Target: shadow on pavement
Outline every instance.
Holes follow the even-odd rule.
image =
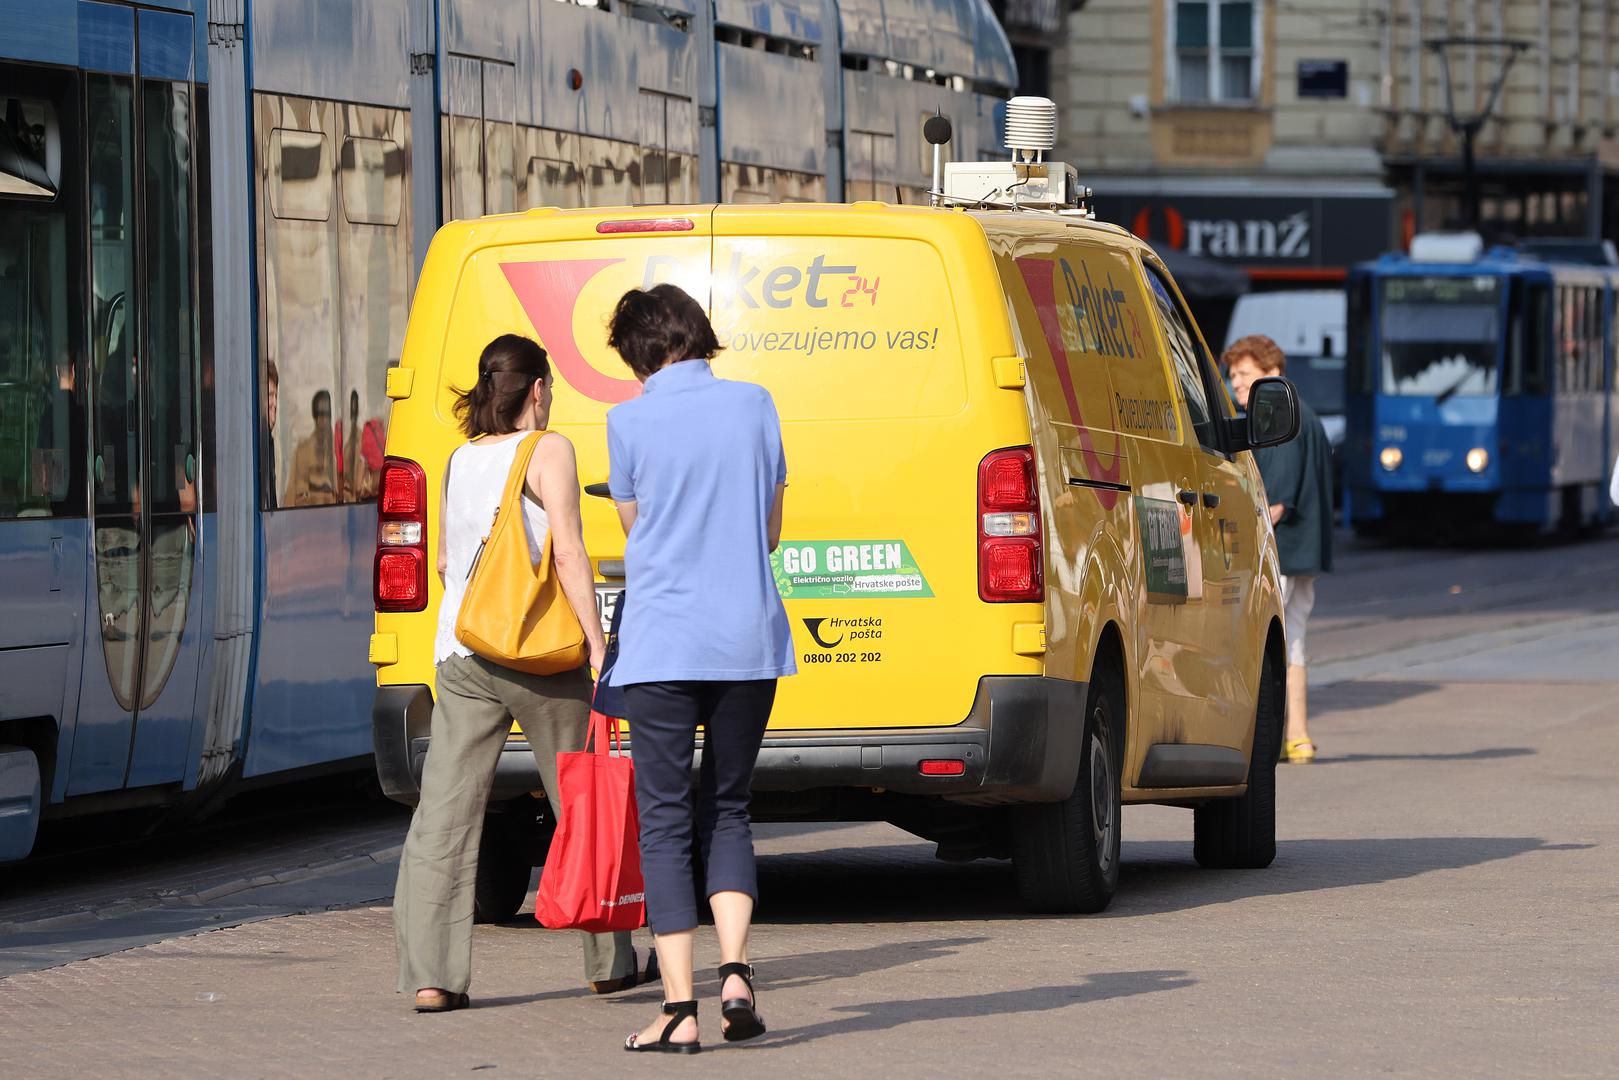
[[[1072,918],[1115,918],[1159,914],[1258,897],[1297,894],[1398,880],[1440,870],[1462,869],[1538,851],[1569,850],[1532,837],[1436,837],[1286,840],[1279,842],[1276,862],[1265,871],[1209,871],[1194,864],[1190,836],[1184,841],[1124,842],[1121,887],[1111,907],[1103,915]],[[931,846],[920,843],[912,847],[842,848],[812,853],[761,857],[759,924],[898,922],[1050,918],[1030,914],[1020,905],[1013,872],[1008,862],[943,863],[932,858]]]
[[[1318,765],[1363,762],[1408,761],[1422,762],[1471,761],[1499,759],[1535,755],[1538,751],[1525,747],[1490,747],[1472,751],[1445,753],[1381,754],[1360,753],[1335,756],[1326,755],[1318,756],[1312,764]]]
[[[833,1012],[844,1014],[841,1018],[773,1034],[757,1045],[761,1048],[794,1046],[824,1037],[893,1030],[909,1023],[1031,1013],[1061,1009],[1069,1006],[1187,987],[1197,982],[1183,971],[1145,970],[1093,973],[1077,984],[1047,986],[954,997],[930,997],[834,1007]]]
[[[1310,693],[1309,712],[1312,717],[1327,713],[1374,709],[1385,707],[1441,690],[1441,684],[1418,681],[1385,681],[1368,679],[1335,683]]]

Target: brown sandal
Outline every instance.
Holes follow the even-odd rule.
[[[471,1005],[468,993],[457,993],[441,992],[425,998],[418,993],[415,1000],[414,1009],[419,1013],[449,1012],[467,1008]]]

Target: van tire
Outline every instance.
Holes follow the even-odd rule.
[[[1270,866],[1276,854],[1275,823],[1276,768],[1281,742],[1281,725],[1285,688],[1276,674],[1272,654],[1267,650],[1262,668],[1256,712],[1256,723],[1246,793],[1239,798],[1213,801],[1194,808],[1194,858],[1201,867],[1227,869],[1261,869]]]
[[[1020,805],[1013,809],[1013,859],[1020,897],[1032,910],[1048,913],[1095,913],[1106,909],[1116,890],[1119,878],[1122,813],[1121,785],[1124,695],[1122,681],[1115,665],[1099,663],[1088,690],[1078,776],[1073,793],[1061,802]]]
[[[475,886],[474,922],[480,924],[511,922],[521,908],[526,898],[532,867],[530,847],[522,834],[524,830],[513,814],[495,813],[486,815],[479,847]]]

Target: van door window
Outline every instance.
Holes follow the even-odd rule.
[[[1190,320],[1181,309],[1159,271],[1149,265],[1147,271],[1160,321],[1169,344],[1175,369],[1198,441],[1205,450],[1217,453],[1221,451],[1207,388],[1204,381],[1202,351]]]

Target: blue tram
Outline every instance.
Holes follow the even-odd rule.
[[[921,122],[936,111],[951,117],[966,154],[999,157],[996,111],[1016,82],[1011,50],[986,0],[210,0],[0,0],[0,653],[0,862],[28,854],[42,818],[138,806],[192,806],[232,786],[368,764],[373,676],[367,660],[377,485],[389,400],[415,273],[441,221],[545,205],[922,198],[932,161]]]
[[[1594,527],[1609,520],[1608,478],[1619,436],[1619,403],[1614,372],[1615,306],[1619,298],[1619,267],[1550,262],[1503,247],[1484,251],[1475,238],[1418,237],[1409,256],[1397,253],[1354,268],[1348,282],[1350,339],[1347,384],[1346,480],[1351,524],[1363,535],[1388,530],[1448,533],[1492,525],[1523,532]]]

